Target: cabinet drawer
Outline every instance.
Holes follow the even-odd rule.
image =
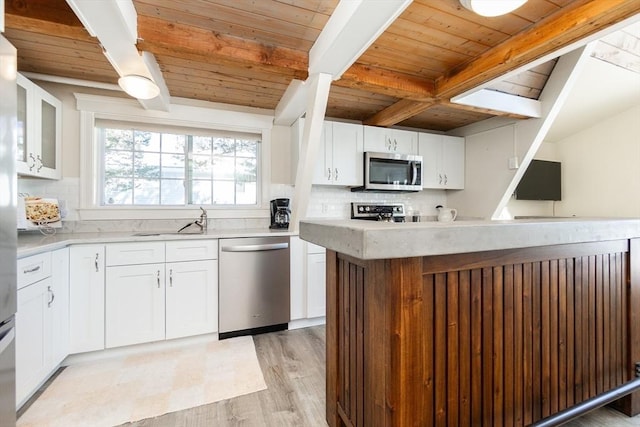
[[[165,246],[164,242],[142,242],[138,243],[126,243],[110,244],[106,246],[106,266],[141,264],[156,263],[161,263],[165,262]]]
[[[195,240],[175,241],[170,241],[166,242],[166,261],[170,262],[191,261],[200,260],[217,259],[218,251],[218,240],[207,240],[193,239]]]
[[[48,277],[51,275],[51,252],[35,255],[17,260],[17,288],[19,289]]]

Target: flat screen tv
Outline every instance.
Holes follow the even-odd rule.
[[[561,200],[561,163],[552,161],[532,160],[516,188],[515,194],[515,198],[519,200],[546,200],[557,201]]]

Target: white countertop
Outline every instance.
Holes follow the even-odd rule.
[[[90,232],[68,233],[58,233],[54,235],[46,236],[38,232],[19,233],[18,238],[17,257],[21,258],[39,253],[58,249],[73,244],[86,244],[153,241],[165,241],[191,239],[207,239],[274,236],[290,236],[298,234],[287,230],[273,230],[261,228],[257,229],[211,229],[204,233],[184,233],[178,234],[170,232],[165,233],[150,231],[137,232],[133,231],[121,232]]]
[[[553,219],[526,219],[493,221],[485,220],[458,221],[445,223],[434,221],[423,222],[393,223],[358,220],[301,220],[299,234],[302,239],[335,251],[361,259],[378,259],[450,254],[574,243],[623,239],[640,237],[640,219],[608,218],[555,218]]]

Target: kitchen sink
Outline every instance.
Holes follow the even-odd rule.
[[[132,236],[139,237],[155,236],[170,235],[200,235],[204,233],[196,232],[198,233],[190,232],[139,232],[132,234]]]

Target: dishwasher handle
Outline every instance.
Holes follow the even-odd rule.
[[[222,252],[248,252],[265,251],[285,249],[289,248],[289,243],[284,243],[262,244],[246,245],[224,246],[220,247]]]

